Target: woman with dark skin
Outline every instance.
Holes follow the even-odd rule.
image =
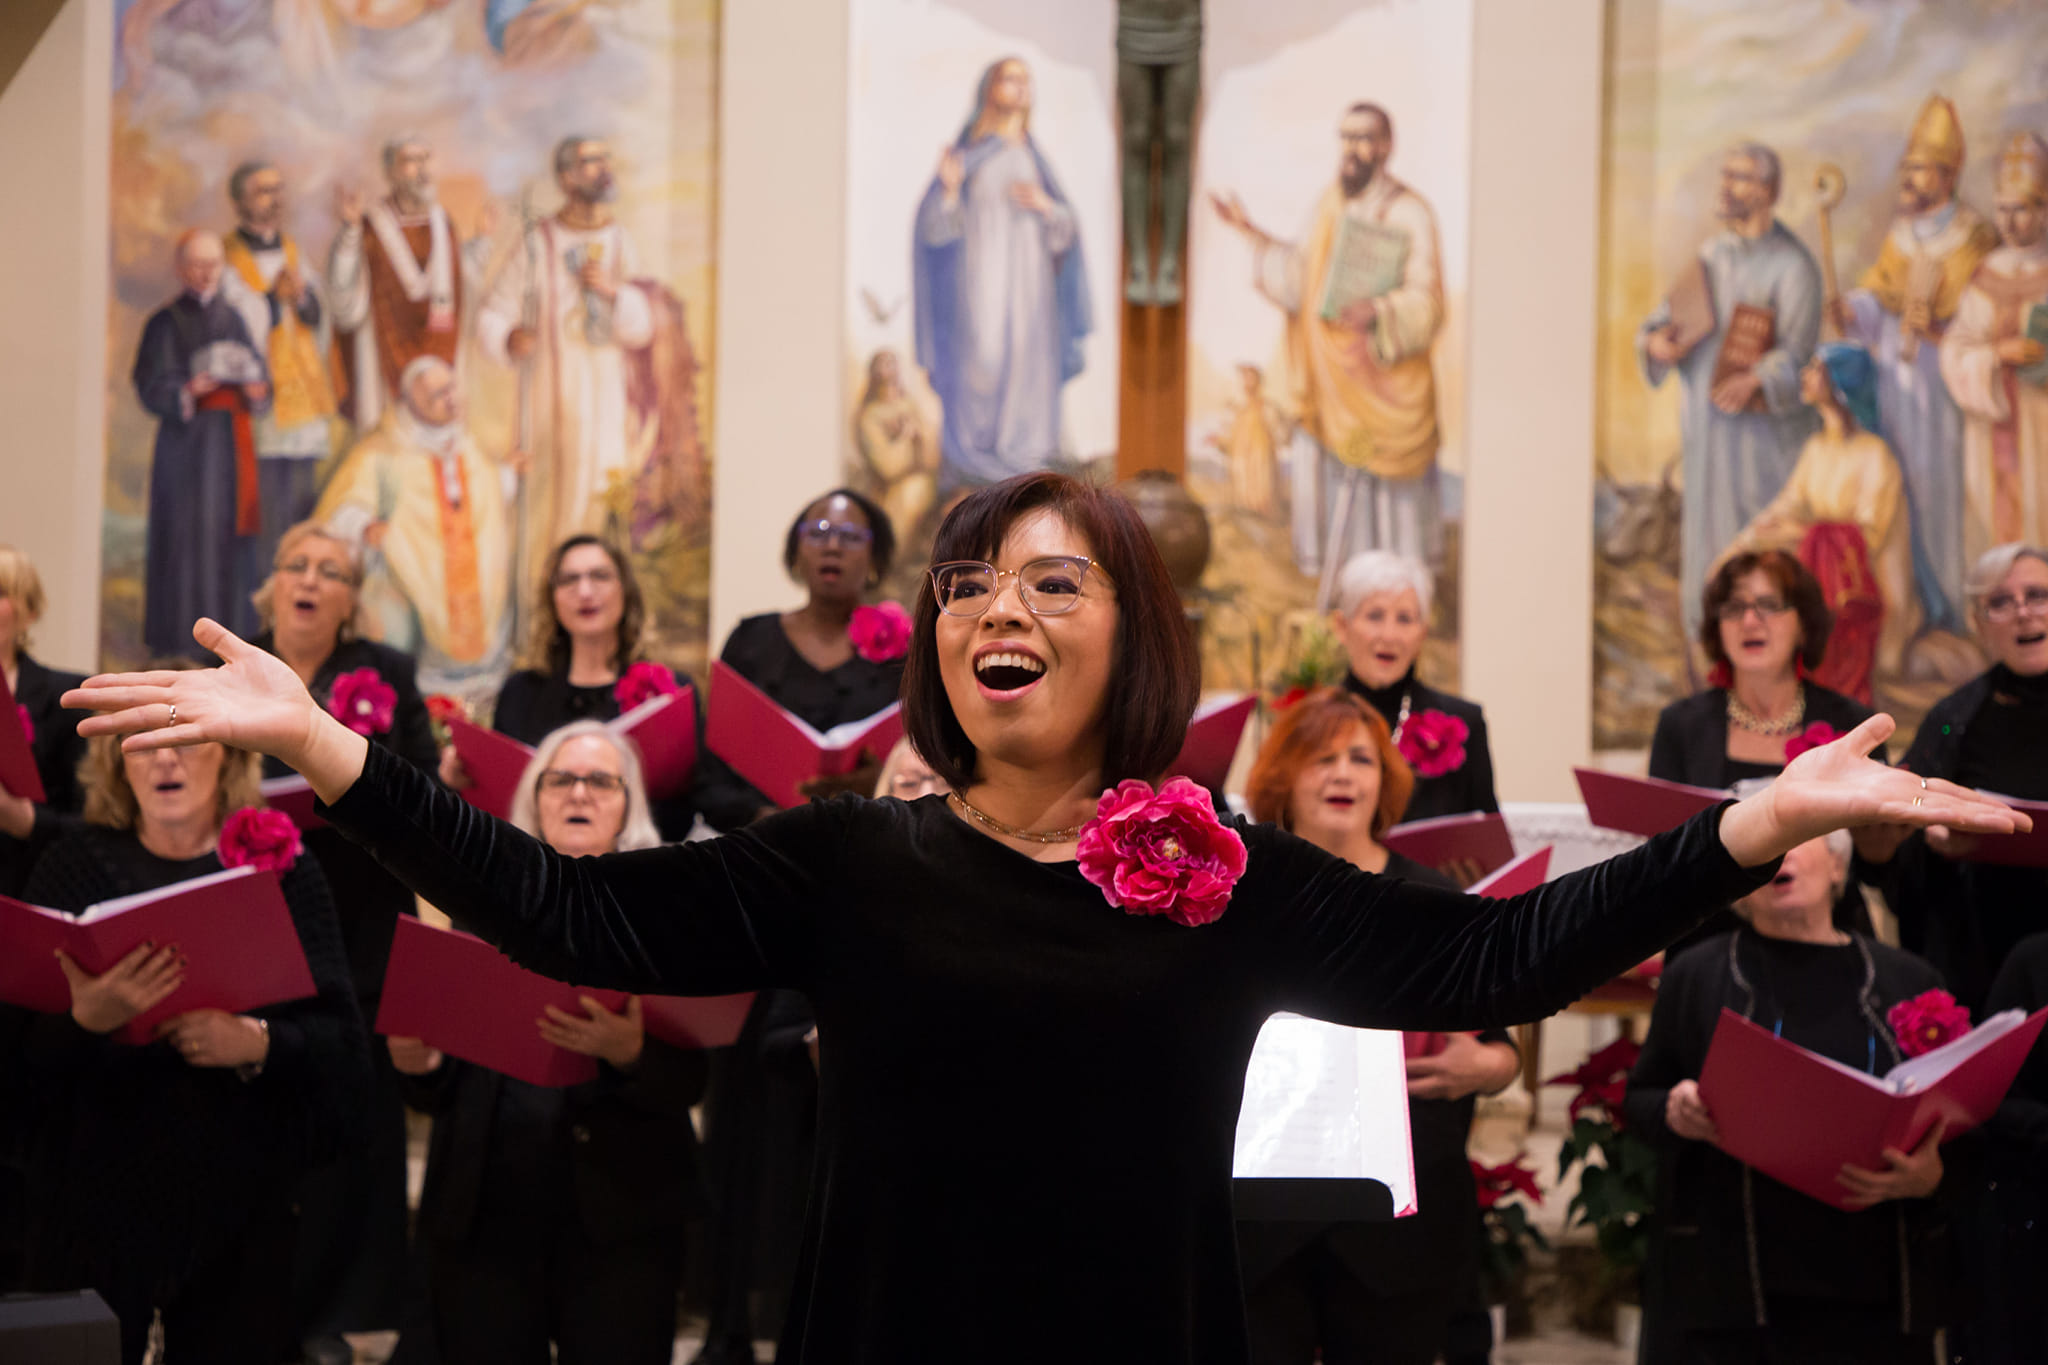
[[[279,753],[309,777],[330,815],[415,885],[531,967],[625,990],[705,994],[767,986],[802,988],[818,1008],[821,1046],[820,1146],[799,1281],[781,1344],[785,1362],[1044,1361],[1089,1345],[1096,1358],[1240,1365],[1248,1353],[1233,1244],[1229,1168],[1244,1071],[1260,1026],[1278,1008],[1353,1026],[1443,1031],[1494,1027],[1557,1010],[1768,877],[1783,852],[1836,826],[1890,820],[2009,832],[2026,819],[1991,799],[1871,763],[1865,755],[1891,731],[1883,717],[1795,762],[1766,794],[1719,807],[1629,853],[1509,900],[1482,900],[1374,876],[1279,830],[1235,822],[1247,860],[1219,919],[1196,927],[1112,908],[1076,864],[1082,829],[1108,785],[1161,776],[1178,751],[1199,690],[1198,659],[1167,570],[1136,511],[1112,492],[1040,473],[971,493],[946,518],[915,616],[905,688],[908,733],[955,794],[907,803],[843,798],[782,813],[726,838],[594,859],[567,859],[468,805],[323,715],[288,671],[209,620],[194,635],[228,662],[209,673],[103,675],[66,698],[98,713],[80,726],[149,749],[219,738]]]

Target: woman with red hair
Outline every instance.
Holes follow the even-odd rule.
[[[1477,1275],[1477,1202],[1465,1150],[1476,1094],[1501,1091],[1517,1074],[1519,1057],[1503,1029],[1478,1033],[1411,1033],[1405,1036],[1418,1213],[1388,1222],[1239,1222],[1238,1235],[1254,1365],[1308,1365],[1316,1359],[1427,1364],[1446,1349],[1446,1329],[1465,1285]],[[1256,758],[1246,789],[1252,813],[1365,870],[1451,891],[1457,886],[1441,874],[1383,846],[1378,839],[1404,812],[1416,780],[1379,712],[1353,693],[1328,688],[1311,694],[1284,712]]]

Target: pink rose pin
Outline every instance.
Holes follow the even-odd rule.
[[[394,724],[397,696],[395,689],[383,680],[374,668],[364,667],[341,675],[334,681],[328,705],[329,712],[351,730],[366,737],[389,732]]]
[[[1162,915],[1184,926],[1198,926],[1219,919],[1248,861],[1243,840],[1216,817],[1209,792],[1186,777],[1174,777],[1156,791],[1145,781],[1126,780],[1100,798],[1097,813],[1080,831],[1077,853],[1081,874],[1102,890],[1109,904],[1131,914]]]
[[[1971,1030],[1968,1010],[1957,1003],[1951,994],[1944,990],[1934,989],[1895,1004],[1887,1011],[1886,1022],[1895,1035],[1901,1051],[1907,1057],[1915,1057],[1962,1037]]]
[[[902,606],[891,600],[874,605],[864,605],[854,609],[848,628],[849,638],[859,656],[870,662],[881,663],[901,658],[907,653],[912,629],[911,618]]]
[[[1785,755],[1788,763],[1807,751],[1826,745],[1841,737],[1841,733],[1824,721],[1816,721],[1795,735],[1787,738],[1785,745]]]
[[[658,697],[675,694],[680,688],[672,670],[657,662],[644,660],[630,665],[621,676],[614,688],[614,695],[622,711],[630,711]]]
[[[1466,761],[1465,743],[1470,733],[1468,725],[1461,719],[1437,710],[1426,710],[1410,717],[1398,735],[1397,748],[1419,778],[1432,778],[1458,770]]]
[[[223,865],[230,868],[250,866],[282,873],[292,867],[303,850],[299,829],[292,819],[281,811],[246,806],[233,812],[225,820],[218,840],[217,853]]]

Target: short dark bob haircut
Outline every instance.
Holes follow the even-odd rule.
[[[794,572],[799,551],[801,534],[811,506],[843,496],[860,508],[871,532],[870,559],[877,580],[888,575],[896,550],[896,537],[892,521],[886,512],[870,498],[851,488],[839,487],[808,500],[792,522],[786,536],[783,560],[786,571]]]
[[[1733,668],[1721,640],[1719,610],[1734,594],[1736,584],[1753,571],[1762,571],[1772,582],[1781,596],[1795,609],[1803,634],[1796,658],[1809,674],[1821,665],[1834,621],[1818,581],[1809,569],[1788,551],[1776,549],[1737,554],[1726,561],[1707,583],[1703,593],[1703,615],[1698,639],[1715,669]]]
[[[1158,780],[1179,753],[1200,691],[1200,659],[1180,598],[1152,536],[1134,507],[1122,495],[1061,474],[1043,472],[1016,477],[968,495],[945,518],[934,541],[933,562],[992,560],[1016,521],[1042,509],[1066,522],[1086,544],[1089,556],[1114,585],[1120,609],[1106,707],[1102,780],[1106,788],[1126,779]],[[939,612],[929,573],[920,585],[902,690],[905,728],[910,740],[949,787],[963,791],[975,781],[976,751],[954,713],[943,683],[936,636]]]

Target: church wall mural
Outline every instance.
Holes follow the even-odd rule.
[[[103,665],[127,668],[152,655],[191,653],[191,617],[211,613],[243,632],[259,628],[249,597],[268,573],[280,532],[313,515],[366,547],[365,632],[420,655],[423,688],[488,699],[518,650],[546,550],[572,531],[595,530],[628,547],[646,596],[657,655],[701,672],[707,622],[717,0],[211,0],[120,0],[115,24]]]
[[[1369,5],[1273,0],[1252,7],[1208,5],[1188,268],[1188,487],[1209,513],[1213,537],[1204,625],[1205,682],[1212,687],[1279,689],[1342,667],[1319,622],[1341,563],[1364,549],[1390,549],[1426,560],[1437,577],[1435,612],[1417,671],[1427,683],[1458,687],[1458,593],[1463,479],[1473,14],[1470,0],[1395,0]]]
[[[1053,0],[1024,6],[999,0],[850,0],[845,336],[848,482],[875,496],[893,518],[903,549],[885,594],[910,602],[941,513],[959,493],[1032,469],[1081,467],[1113,458],[1117,438],[1119,209],[1115,93],[1115,5],[1108,0]]]
[[[2031,305],[2048,300],[2048,262],[2039,241],[2048,174],[2047,10],[2037,6],[1882,0],[1611,0],[1596,484],[1595,748],[1628,749],[1647,745],[1660,707],[1704,684],[1698,637],[1702,582],[1730,549],[1784,548],[1812,567],[1837,617],[1819,681],[1894,713],[1908,736],[1928,705],[1983,668],[1963,591],[1968,565],[1990,544],[2048,537],[2048,390],[2016,360]],[[1852,420],[1824,426],[1820,409],[1831,402]]]

